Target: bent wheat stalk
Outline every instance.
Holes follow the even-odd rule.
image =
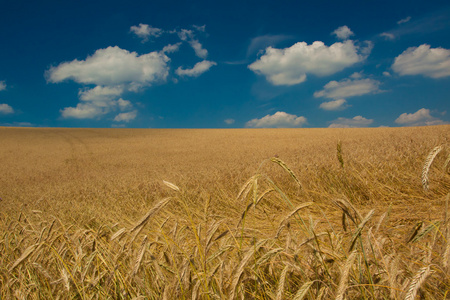
[[[442,146],[437,146],[429,153],[423,167],[422,172],[422,182],[423,188],[426,192],[429,188],[429,180],[428,176],[430,167],[433,161],[437,155],[443,148]]]

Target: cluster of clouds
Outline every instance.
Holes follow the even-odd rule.
[[[171,60],[168,54],[177,52],[183,42],[188,43],[194,51],[196,56],[203,59],[191,68],[185,68],[181,66],[176,69],[175,74],[181,77],[198,77],[217,63],[206,60],[208,52],[196,37],[197,33],[206,31],[204,26],[194,26],[194,29],[186,29],[167,31],[144,24],[130,27],[130,32],[136,35],[143,43],[166,34],[175,34],[181,42],[164,46],[162,50],[139,55],[137,52],[131,51],[114,46],[96,50],[94,54],[88,56],[83,60],[75,60],[61,63],[48,69],[45,74],[47,81],[53,83],[58,83],[69,80],[79,83],[84,86],[78,92],[79,103],[74,107],[64,107],[61,111],[62,118],[92,119],[101,117],[112,112],[118,113],[112,121],[118,122],[129,122],[137,117],[138,112],[130,101],[123,99],[124,94],[138,92],[152,85],[166,83],[170,74],[170,64]]]
[[[97,50],[83,60],[74,59],[51,67],[44,73],[48,82],[59,83],[66,81],[73,81],[81,85],[78,91],[78,103],[72,107],[66,107],[60,110],[62,118],[89,119],[97,119],[109,115],[114,122],[123,124],[134,120],[138,115],[137,106],[127,99],[127,95],[142,91],[153,85],[167,83],[171,77],[176,75],[180,78],[196,78],[209,70],[218,63],[207,59],[209,54],[198,38],[205,33],[205,26],[194,26],[190,29],[165,30],[145,24],[130,27],[130,32],[144,44],[165,35],[171,35],[177,37],[177,43],[168,44],[160,50],[142,54],[113,46]],[[323,41],[316,41],[311,44],[304,42],[296,42],[292,46],[284,48],[266,47],[254,62],[248,65],[248,69],[261,76],[274,86],[292,86],[304,83],[311,77],[327,77],[338,73],[348,68],[363,64],[371,54],[373,43],[369,41],[361,41],[350,39],[356,35],[348,26],[341,26],[331,33],[338,41],[328,46]],[[436,79],[450,76],[450,49],[434,48],[427,44],[423,44],[416,47],[410,47],[395,57],[390,69],[383,72],[386,77],[396,76],[407,76],[418,75]],[[331,80],[320,89],[313,93],[313,97],[322,100],[319,108],[326,111],[341,111],[351,107],[348,99],[385,92],[380,88],[381,82],[362,72],[355,72],[347,78]],[[308,124],[306,117],[279,111],[260,118],[255,118],[245,123],[245,127],[258,128],[302,127]],[[445,124],[442,120],[431,115],[430,109],[422,108],[415,113],[402,113],[394,122],[400,126],[416,126]],[[179,66],[172,71],[170,54],[178,52],[184,43],[192,49],[199,61],[192,66]],[[358,115],[352,118],[341,117],[329,122],[329,127],[367,127],[374,124],[374,120]],[[263,36],[252,40],[249,51],[274,40],[285,40],[287,36]],[[15,109],[3,102],[0,106],[0,114],[13,114]],[[394,40],[398,35],[398,30],[379,34],[386,40]],[[397,22],[398,26],[404,26],[410,22],[411,17],[407,17]],[[0,91],[6,90],[6,83],[0,80]],[[228,125],[234,124],[235,120],[230,118],[223,121]]]
[[[253,128],[295,128],[302,127],[307,124],[307,119],[303,116],[298,116],[279,111],[272,115],[269,114],[259,119],[257,118],[251,120],[246,123],[246,127]],[[422,108],[414,113],[402,113],[394,122],[400,126],[421,126],[442,125],[447,123],[436,117],[432,117],[430,109]],[[329,128],[357,128],[368,127],[374,123],[374,119],[368,119],[359,115],[352,118],[348,118],[340,117],[330,122]],[[234,123],[234,119],[233,122],[228,124]]]
[[[320,77],[332,75],[366,60],[372,50],[373,44],[368,41],[361,43],[350,39],[354,34],[348,26],[341,26],[331,33],[341,40],[329,46],[320,41],[313,42],[310,46],[304,42],[299,42],[289,47],[282,49],[267,47],[261,56],[254,62],[247,67],[255,73],[264,76],[269,83],[276,86],[288,86],[300,84],[306,81],[309,75]],[[409,48],[395,58],[391,68],[398,76],[413,75],[420,75],[432,78],[450,77],[450,50],[442,48],[433,48],[429,45],[423,44],[417,47]],[[327,83],[322,90],[314,92],[314,98],[330,99],[321,103],[319,108],[329,111],[336,111],[343,110],[351,106],[348,102],[348,98],[385,92],[380,89],[381,82],[365,75],[361,72],[356,72],[349,77],[338,81],[334,80]],[[306,118],[288,114],[284,112],[278,112],[273,115],[268,115],[260,119],[254,119],[246,123],[246,127],[300,127],[306,123]],[[430,110],[423,108],[413,114],[403,113],[394,122],[402,126],[435,125],[445,123],[430,115]],[[375,121],[361,116],[356,116],[352,118],[339,118],[331,122],[330,127],[367,127]],[[385,32],[379,35],[391,40],[394,39],[394,34]],[[398,21],[398,25],[409,23],[411,16]],[[382,73],[387,77],[392,77],[390,72],[386,71]],[[294,122],[299,118],[304,118],[305,122]]]
[[[418,112],[412,113],[404,113],[399,116],[394,122],[402,126],[422,126],[441,125],[446,123],[437,118],[432,116],[429,109],[422,108],[417,111]]]

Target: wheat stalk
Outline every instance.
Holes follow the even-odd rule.
[[[430,167],[433,161],[437,155],[443,148],[442,146],[437,146],[429,153],[426,160],[425,161],[422,171],[422,182],[423,188],[426,192],[429,188],[429,177],[428,179],[429,171]]]

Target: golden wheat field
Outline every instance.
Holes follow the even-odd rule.
[[[353,129],[61,129],[53,128],[0,128],[0,299],[450,299],[450,228],[448,210],[450,190],[450,125],[425,127]]]

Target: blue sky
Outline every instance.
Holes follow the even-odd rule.
[[[446,1],[155,1],[17,1],[1,1],[0,23],[0,126],[168,128],[353,127],[414,126],[448,124],[450,103],[450,4]]]

